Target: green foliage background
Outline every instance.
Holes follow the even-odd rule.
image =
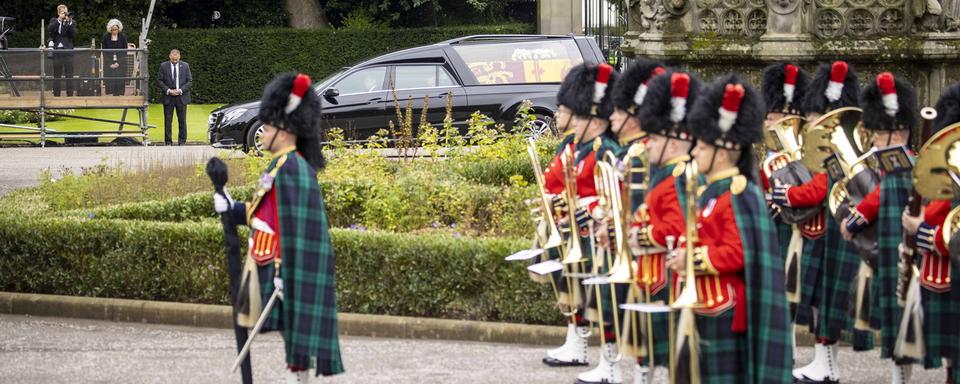
[[[230,103],[259,99],[265,85],[278,73],[296,71],[307,73],[317,81],[343,68],[389,52],[475,34],[504,34],[533,33],[533,26],[522,24],[467,26],[389,30],[383,29],[355,30],[269,28],[253,29],[184,29],[151,31],[149,37],[151,41],[148,63],[151,69],[151,78],[155,77],[161,62],[167,61],[170,50],[176,48],[181,51],[182,59],[190,64],[193,76],[192,103],[203,104]],[[17,33],[11,43],[12,47],[38,47],[38,36],[31,33]],[[152,102],[157,103],[160,90],[154,86],[151,92]],[[138,33],[128,32],[128,41],[136,42]],[[96,37],[98,44],[101,32],[97,32]]]

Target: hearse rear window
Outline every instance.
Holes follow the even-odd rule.
[[[457,45],[453,47],[470,68],[472,73],[480,84],[559,83],[571,68],[583,62],[582,56],[575,42],[571,40],[547,40],[520,42],[505,42],[478,44]]]

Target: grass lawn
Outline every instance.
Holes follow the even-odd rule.
[[[187,126],[188,142],[206,143],[207,137],[207,121],[209,113],[223,104],[192,104],[187,107]],[[70,118],[66,118],[57,121],[49,122],[46,127],[62,132],[85,131],[95,131],[116,130],[119,124],[109,123]],[[147,131],[152,143],[163,143],[163,106],[159,104],[151,104],[147,110],[148,124],[157,126]],[[70,114],[87,117],[115,120],[120,120],[123,111],[119,109],[76,109]],[[139,113],[135,110],[129,110],[125,121],[137,124],[139,123]],[[172,128],[173,141],[177,142],[177,123],[175,113]],[[124,130],[131,130],[135,131],[138,127],[125,125]],[[6,132],[14,129],[0,128]],[[109,141],[109,138],[103,138],[101,142]]]

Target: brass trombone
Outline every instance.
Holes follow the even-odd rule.
[[[546,225],[546,230],[542,239],[541,248],[545,250],[555,248],[560,250],[562,259],[564,252],[564,243],[554,212],[553,198],[546,192],[545,179],[535,141],[531,139],[528,142],[527,151],[532,163],[534,174],[538,187],[539,195],[538,200],[540,207],[539,211],[542,216],[542,222]],[[552,276],[546,275],[556,298],[558,308],[565,317],[572,317],[578,312],[578,306],[572,290],[565,298],[559,290]],[[539,261],[544,262],[549,258],[547,252],[543,252]],[[564,264],[564,273],[569,265]],[[568,279],[568,286],[571,281]]]
[[[696,286],[694,259],[695,255],[695,245],[698,241],[697,223],[698,173],[696,162],[691,161],[685,169],[686,194],[685,209],[686,217],[685,224],[685,261],[684,288],[671,305],[672,308],[680,310],[680,319],[677,326],[677,342],[672,343],[677,346],[677,351],[670,351],[677,354],[671,367],[671,381],[676,383],[680,355],[683,350],[683,345],[687,346],[688,356],[687,365],[690,384],[700,384],[699,355],[699,337],[696,329],[694,308],[699,301]],[[686,341],[680,344],[681,339]]]

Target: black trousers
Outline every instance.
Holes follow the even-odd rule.
[[[53,82],[53,96],[61,96],[62,83],[66,82],[65,85],[67,96],[73,96],[75,88],[75,81],[73,79],[74,72],[73,53],[61,52],[55,50],[53,57],[53,70],[55,79]],[[68,80],[59,80],[64,78]]]
[[[167,104],[164,104],[164,125],[165,143],[170,144],[172,143],[172,125],[173,111],[176,110],[178,125],[178,144],[184,144],[187,138],[186,113],[187,105],[177,102]]]

